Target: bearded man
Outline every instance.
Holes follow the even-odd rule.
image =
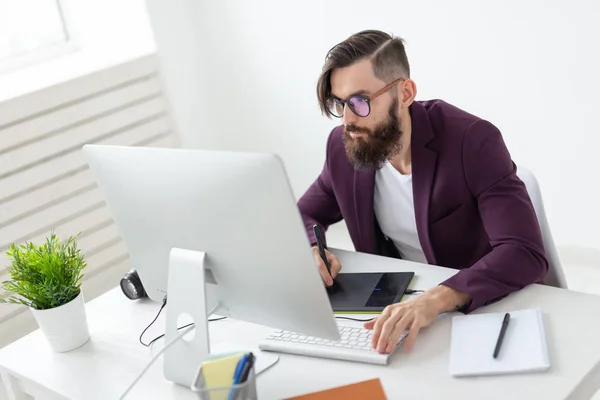
[[[330,273],[320,255],[313,229],[316,224],[323,232],[332,224],[344,220],[356,251],[380,255],[457,269],[457,273],[437,286],[407,301],[389,305],[381,315],[365,324],[366,329],[373,329],[373,347],[381,353],[392,353],[402,332],[408,332],[404,347],[410,350],[420,330],[431,324],[439,314],[450,311],[468,312],[502,298],[532,283],[541,282],[549,268],[536,215],[524,183],[516,176],[516,169],[499,130],[491,123],[440,100],[416,101],[416,84],[410,77],[410,70],[403,40],[380,31],[370,30],[355,34],[333,47],[327,55],[317,86],[318,99],[322,112],[329,117],[340,118],[342,123],[330,133],[326,147],[326,159],[323,170],[298,203],[317,264],[326,286],[330,286],[342,267],[336,257],[327,251]]]

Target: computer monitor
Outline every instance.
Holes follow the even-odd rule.
[[[311,252],[307,235],[282,162],[276,155],[205,150],[86,145],[83,151],[146,291],[151,300],[162,301],[167,289],[169,256],[173,248],[206,252],[205,267],[209,269],[216,284],[207,284],[207,301],[218,305],[217,314],[245,321],[329,339],[339,339],[339,333],[328,296]]]

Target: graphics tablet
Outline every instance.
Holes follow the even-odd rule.
[[[387,306],[399,302],[407,289],[414,275],[414,272],[396,272],[394,273],[341,273],[335,278],[333,287],[327,288],[328,295],[334,312],[359,313],[377,313],[382,311]]]

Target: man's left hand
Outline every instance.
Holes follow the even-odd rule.
[[[471,299],[469,295],[444,286],[440,285],[408,301],[397,303],[386,307],[381,315],[363,324],[366,329],[373,330],[372,339],[372,347],[380,353],[392,353],[403,332],[408,331],[404,346],[407,351],[411,349],[420,330],[430,325],[440,313],[456,310],[468,303]]]

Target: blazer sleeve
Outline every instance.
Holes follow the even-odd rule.
[[[342,220],[342,216],[333,190],[332,179],[330,171],[330,151],[331,141],[333,134],[333,130],[327,141],[326,152],[326,158],[324,166],[320,174],[298,201],[298,205],[311,246],[317,243],[312,228],[315,224],[319,226],[324,233],[329,226]]]
[[[468,294],[472,297],[472,301],[462,311],[467,313],[479,307],[493,302],[532,283],[539,282],[546,274],[548,266],[538,221],[532,204],[524,183],[516,176],[516,167],[511,158],[499,130],[489,122],[481,120],[472,124],[465,133],[463,141],[463,164],[466,181],[470,191],[476,199],[481,219],[490,241],[491,251],[469,268],[461,270],[442,284]]]

